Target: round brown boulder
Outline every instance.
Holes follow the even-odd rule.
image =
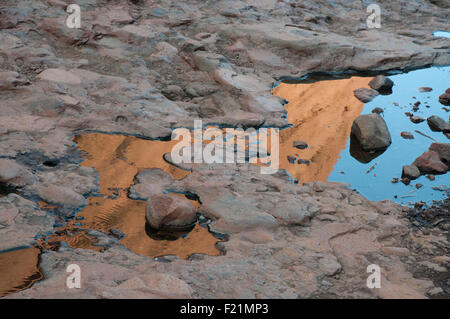
[[[181,230],[192,227],[192,226],[196,221],[196,210],[189,200],[185,198],[177,196],[164,194],[160,194],[151,197],[148,201],[146,207],[146,220],[150,227],[157,230]]]

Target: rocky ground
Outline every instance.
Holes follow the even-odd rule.
[[[445,0],[381,2],[382,28],[375,30],[366,29],[366,6],[360,1],[290,1],[262,0],[210,1],[80,0],[82,29],[70,29],[65,26],[67,0],[5,0],[0,8],[0,252],[34,244],[38,238],[47,236],[82,209],[87,197],[99,191],[98,176],[95,169],[79,165],[82,157],[73,140],[73,136],[88,132],[120,133],[151,139],[167,139],[175,127],[193,127],[193,118],[218,125],[252,127],[284,127],[288,125],[282,99],[271,95],[271,86],[280,78],[296,78],[312,72],[379,72],[393,69],[400,70],[450,63],[449,39],[432,37],[432,31],[447,29],[450,10]],[[187,298],[305,298],[448,297],[448,219],[431,226],[416,225],[409,209],[387,201],[371,202],[344,185],[331,183],[292,184],[284,170],[274,175],[261,175],[257,166],[242,164],[214,167],[195,164],[189,177],[178,180],[156,169],[140,172],[128,195],[143,199],[169,189],[196,194],[201,202],[199,212],[211,220],[210,230],[224,235],[229,241],[218,243],[222,256],[193,255],[186,260],[171,256],[156,258],[136,255],[123,246],[116,237],[99,232],[95,235],[105,248],[103,252],[65,247],[41,253],[39,265],[44,278],[29,289],[7,296],[11,298]],[[66,268],[72,262],[82,268],[82,289],[67,289]],[[382,278],[382,289],[368,289],[366,267],[371,264],[380,265]],[[58,214],[49,214],[38,204],[43,201],[58,207]],[[448,202],[439,209],[448,213]]]

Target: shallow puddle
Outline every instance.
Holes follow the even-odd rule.
[[[449,114],[438,101],[438,97],[450,86],[450,67],[434,67],[402,74],[389,76],[395,83],[392,94],[376,96],[371,102],[364,104],[354,97],[353,90],[362,87],[367,87],[371,77],[356,77],[311,83],[291,84],[282,83],[274,89],[274,94],[287,100],[288,120],[294,127],[280,131],[281,142],[280,147],[280,166],[287,169],[292,176],[301,182],[322,181],[335,181],[347,183],[371,200],[390,199],[402,203],[437,200],[441,199],[447,195],[432,188],[449,187],[450,175],[436,175],[436,180],[430,181],[424,175],[407,186],[401,183],[391,183],[392,179],[401,177],[402,166],[411,164],[416,158],[426,151],[433,141],[417,132],[417,130],[439,142],[448,143],[448,139],[441,132],[432,132],[428,126],[426,121],[418,124],[413,124],[404,112],[409,112],[425,118],[435,114],[447,120]],[[369,114],[376,106],[384,109],[382,115],[387,123],[392,139],[392,144],[385,152],[367,163],[362,163],[350,154],[350,131],[353,120],[360,114]],[[312,164],[290,164],[287,159],[287,155],[297,155],[303,159],[310,160]],[[310,144],[306,150],[295,149],[292,145],[294,140],[302,140]],[[415,140],[405,140],[399,135],[403,130],[413,133]],[[430,92],[419,93],[419,87],[430,87],[434,89]],[[422,102],[417,112],[412,111],[413,104],[418,101]],[[419,189],[414,188],[417,183],[424,185]]]
[[[96,168],[99,175],[100,194],[108,196],[98,197],[89,197],[85,208],[77,214],[77,221],[72,221],[71,226],[86,229],[93,229],[108,233],[113,229],[122,232],[125,236],[120,240],[125,246],[135,253],[154,257],[165,255],[176,255],[181,258],[186,258],[193,254],[219,255],[220,251],[214,246],[219,240],[210,233],[207,228],[197,224],[192,231],[176,240],[156,240],[147,235],[145,225],[145,201],[135,200],[127,198],[127,190],[133,183],[134,178],[140,170],[152,168],[159,168],[168,173],[177,180],[186,176],[190,173],[169,164],[163,159],[163,155],[171,150],[177,141],[146,140],[130,136],[90,133],[79,136],[75,139],[80,150],[86,152],[86,158],[80,165]],[[95,247],[95,243],[87,243],[84,238],[68,241],[68,245],[74,248],[87,244]],[[191,201],[197,209],[199,202]],[[176,197],[181,194],[171,194]]]
[[[327,181],[329,176],[338,160],[339,155],[346,145],[354,119],[361,114],[365,105],[353,96],[353,90],[366,86],[372,78],[358,77],[347,79],[321,81],[310,84],[281,84],[273,90],[274,95],[279,96],[290,102],[284,106],[288,112],[287,120],[294,126],[280,131],[280,167],[288,170],[292,177],[302,182]],[[309,160],[312,164],[290,164],[287,158],[288,155],[294,156],[298,154],[301,159]],[[307,142],[309,147],[303,150],[293,148],[293,142],[299,140]]]
[[[436,37],[441,37],[450,38],[450,32],[448,31],[435,31],[437,32],[433,32],[433,35]]]
[[[38,261],[40,252],[39,248],[31,248],[19,249],[0,254],[0,297],[25,289],[31,286],[34,282],[39,280],[43,277],[38,267]]]

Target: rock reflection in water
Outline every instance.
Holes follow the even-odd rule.
[[[353,96],[353,91],[362,87],[367,87],[372,77],[351,77],[353,78],[321,81],[313,83],[287,84],[282,83],[273,90],[274,94],[290,102],[285,107],[288,112],[288,120],[293,126],[280,132],[280,167],[288,170],[293,177],[301,182],[326,181],[333,170],[341,152],[345,147],[350,134],[352,124],[355,118],[359,116],[365,105]],[[286,156],[297,154],[302,159],[312,161],[309,165],[290,164]],[[292,144],[299,139],[308,142],[309,147],[303,150],[295,149]]]
[[[350,146],[349,151],[351,156],[360,162],[365,164],[370,162],[385,152],[385,150],[375,151],[368,152],[363,150],[360,143],[356,137],[352,134],[351,133],[350,140]]]

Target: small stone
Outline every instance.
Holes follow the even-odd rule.
[[[394,184],[399,182],[399,178],[394,178],[391,180],[391,184],[392,182]]]
[[[439,96],[439,102],[444,105],[446,106],[450,106],[450,93],[446,93]]]
[[[411,122],[415,123],[416,124],[420,123],[424,121],[425,121],[425,119],[419,116],[411,116],[410,118]]]
[[[412,133],[405,131],[404,131],[400,133],[401,137],[405,139],[414,139],[414,135]]]
[[[304,159],[298,159],[297,162],[297,164],[304,164],[308,165],[312,163],[308,160]]]
[[[419,92],[428,92],[432,91],[432,88],[430,87],[420,87],[419,90]]]
[[[382,109],[378,107],[374,108],[371,112],[373,113],[380,114],[384,112],[383,109]]]
[[[417,179],[421,174],[419,170],[416,166],[412,165],[404,165],[402,169],[402,177],[405,177],[411,180]]]
[[[430,174],[426,176],[430,181],[434,181],[436,179],[434,175]]]
[[[439,132],[450,133],[450,123],[447,122],[440,117],[434,115],[427,118],[427,122],[429,126],[432,131]]]
[[[293,147],[299,149],[304,149],[308,148],[308,144],[306,142],[299,140],[298,141],[294,141],[293,143]]]
[[[376,90],[374,90],[366,88],[360,88],[354,91],[354,96],[360,100],[361,102],[366,103],[370,102],[371,100],[379,94]]]
[[[317,183],[313,183],[313,185],[312,189],[316,192],[323,192],[324,190],[324,188],[320,185]]]
[[[289,155],[287,157],[288,161],[290,164],[294,164],[297,160],[296,157]]]
[[[378,75],[373,79],[369,82],[369,86],[373,89],[381,93],[382,92],[388,92],[393,89],[392,88],[394,84],[393,81],[383,75]]]
[[[419,189],[423,187],[423,184],[418,183],[416,184],[415,185],[416,189]]]

